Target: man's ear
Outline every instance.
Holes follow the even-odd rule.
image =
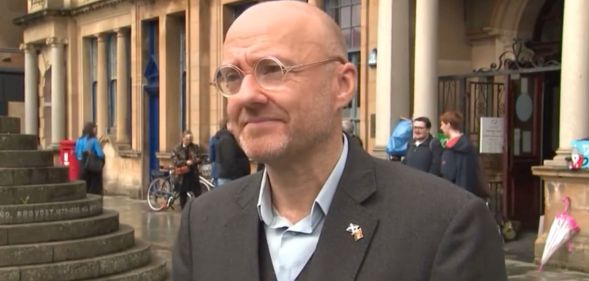
[[[349,62],[348,62],[343,65],[339,66],[339,70],[337,76],[337,93],[335,98],[336,102],[337,108],[343,108],[350,103],[355,93],[357,71],[355,65]]]

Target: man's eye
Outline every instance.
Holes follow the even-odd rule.
[[[259,75],[269,75],[282,73],[282,68],[275,62],[271,60],[264,60],[259,63],[258,63],[256,71],[258,76]]]

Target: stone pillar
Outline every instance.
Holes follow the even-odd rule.
[[[97,35],[97,81],[96,104],[96,115],[97,137],[103,137],[107,135],[108,119],[108,90],[107,67],[107,53],[106,44],[107,34],[103,33]]]
[[[37,50],[32,44],[28,43],[29,44],[22,44],[21,47],[25,54],[25,121],[25,134],[29,134],[38,135],[38,113],[39,109],[38,102],[38,78],[37,55]]]
[[[569,213],[576,221],[581,231],[571,240],[571,246],[573,250],[569,252],[566,246],[560,247],[547,263],[552,266],[562,267],[589,272],[589,211],[589,202],[586,195],[589,194],[589,170],[574,171],[570,171],[564,167],[544,166],[531,167],[533,174],[540,177],[544,184],[544,219],[543,228],[540,229],[534,246],[535,260],[537,264],[541,259],[550,228],[556,216],[562,212],[564,208],[563,198],[569,197],[571,201],[571,205],[569,209]]]
[[[116,120],[116,142],[120,144],[129,144],[129,132],[127,124],[129,97],[129,72],[127,63],[128,59],[127,48],[127,42],[129,34],[127,29],[117,29],[117,85]]]
[[[410,65],[409,12],[409,0],[393,0],[379,2],[378,13],[377,73],[376,81],[376,135],[374,152],[376,156],[383,156],[385,147],[393,127],[401,116],[409,118],[410,78]]]
[[[578,11],[589,11],[589,1],[583,0],[566,0],[564,6],[563,29],[561,74],[560,115],[559,149],[557,151],[557,155],[554,160],[545,161],[545,165],[556,166],[565,166],[566,162],[564,158],[570,156],[571,150],[571,141],[589,136],[589,123],[581,116],[586,116],[587,108],[589,108],[589,18]]]
[[[414,106],[413,117],[425,116],[431,119],[432,124],[432,134],[436,135],[438,124],[438,86],[437,62],[438,40],[438,0],[416,0],[416,7],[415,55],[414,82]]]
[[[47,39],[46,42],[50,47],[51,78],[51,146],[56,148],[59,144],[59,142],[65,138],[65,113],[66,109],[65,104],[65,74],[64,47],[63,39],[53,37]]]

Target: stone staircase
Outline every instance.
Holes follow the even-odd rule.
[[[134,239],[134,230],[126,225],[119,225],[118,212],[103,209],[101,196],[86,194],[85,182],[81,181],[69,182],[67,167],[53,167],[53,157],[51,152],[38,151],[36,136],[19,134],[19,119],[0,116],[0,281],[100,280],[105,281],[161,281],[167,278],[165,261],[151,257],[150,244]]]

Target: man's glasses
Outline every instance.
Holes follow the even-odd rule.
[[[261,58],[255,62],[253,69],[253,74],[260,87],[267,90],[271,90],[281,85],[286,76],[289,72],[298,72],[316,66],[337,61],[343,64],[347,61],[340,57],[333,57],[323,60],[315,62],[290,66],[286,66],[276,57],[269,56]],[[223,96],[228,98],[238,93],[240,89],[243,80],[247,73],[235,65],[231,64],[228,64],[217,67],[212,85],[216,86]]]

